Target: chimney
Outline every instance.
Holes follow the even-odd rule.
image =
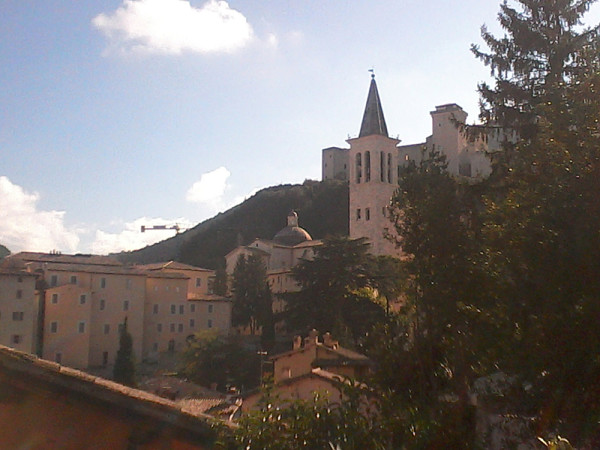
[[[308,336],[305,340],[305,347],[316,345],[318,342],[318,330],[314,329],[310,331]]]
[[[338,345],[338,341],[334,340],[329,332],[328,332],[323,335],[323,341],[324,345],[330,348],[335,349],[336,349]]]
[[[302,340],[301,336],[297,336],[299,335],[293,337],[293,350],[297,350],[301,348],[302,344]]]

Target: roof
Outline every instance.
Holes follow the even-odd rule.
[[[48,262],[72,264],[88,264],[108,266],[122,266],[122,263],[113,257],[99,255],[81,254],[70,255],[49,253],[31,252],[22,252],[8,256],[7,260],[11,259],[20,260],[27,262]]]
[[[16,269],[2,268],[0,266],[0,275],[15,276],[27,276],[36,277],[37,275],[33,273],[21,270]]]
[[[0,371],[22,379],[37,380],[37,382],[47,384],[74,396],[82,396],[111,405],[116,408],[124,408],[132,413],[147,416],[198,433],[203,431],[208,432],[208,428],[213,419],[206,415],[190,410],[174,402],[144,391],[128,387],[115,382],[45,360],[30,354],[18,351],[4,346],[0,346]]]
[[[382,135],[386,137],[389,137],[378,91],[374,76],[372,75],[368,96],[362,122],[359,137],[374,135]]]
[[[274,243],[287,246],[294,246],[306,241],[312,241],[312,238],[307,231],[299,226],[298,217],[297,213],[295,211],[291,211],[288,215],[287,220],[287,226],[281,230],[274,236],[273,241]]]
[[[339,358],[332,361],[351,361],[361,363],[369,364],[371,360],[366,356],[357,352],[338,346],[334,348],[328,346],[320,342],[308,345],[304,345],[300,348],[272,356],[270,359],[274,361],[283,357],[291,356],[291,355],[309,350],[316,346],[318,350],[324,350],[335,355]],[[319,359],[321,362],[323,359]]]
[[[166,262],[159,262],[155,263],[136,266],[137,267],[146,270],[154,271],[159,270],[166,270],[164,269],[173,270],[188,270],[192,271],[213,272],[213,270],[209,269],[202,268],[190,265],[175,261],[168,261]]]
[[[49,262],[43,267],[47,271],[56,271],[79,272],[100,274],[126,275],[131,276],[146,276],[147,272],[136,268],[120,266],[108,266],[92,264],[61,263]]]

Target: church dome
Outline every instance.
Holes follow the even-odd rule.
[[[288,225],[277,233],[273,239],[274,242],[281,245],[294,246],[303,242],[312,240],[312,238],[308,232],[302,228],[298,226],[298,217],[296,211],[292,211],[288,214],[287,221]]]

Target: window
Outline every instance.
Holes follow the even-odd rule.
[[[170,308],[171,315],[172,314],[176,314],[176,305],[172,304]]]
[[[152,349],[153,347],[153,351],[156,352],[158,351],[158,343],[154,343]]]
[[[170,290],[170,286],[166,286],[165,289],[165,291],[169,291]]]
[[[13,311],[12,316],[13,321],[23,321],[24,316],[24,312],[14,312]]]
[[[22,276],[18,276],[17,282],[20,283],[24,282],[23,281],[23,277]]]
[[[380,153],[380,181],[385,181],[385,154],[382,150]]]
[[[360,220],[361,218],[361,210],[359,207],[356,211],[356,220]]]
[[[76,275],[72,275],[70,278],[70,284],[75,284],[76,286],[77,282],[77,277]]]
[[[159,286],[154,286],[154,291],[157,292],[159,288],[157,287]]]
[[[173,352],[175,349],[175,342],[172,338],[168,343],[168,351]]]
[[[172,323],[170,325],[170,332],[175,332],[175,325],[176,324]]]
[[[368,221],[370,220],[370,208],[366,208],[365,211],[365,220]]]
[[[178,324],[178,332],[181,332],[179,333],[183,332],[183,328],[184,328],[183,324],[179,323],[181,324]]]
[[[108,352],[106,351],[104,351],[102,355],[102,366],[105,367],[108,365]]]
[[[132,287],[132,280],[130,279],[126,279],[126,289],[131,289]]]
[[[12,336],[11,340],[12,344],[18,344],[22,342],[22,336],[20,335],[15,335],[17,334],[13,335]]]
[[[129,309],[129,300],[124,300],[123,303],[123,311],[128,311]]]
[[[184,305],[180,305],[179,308],[179,314],[184,314]]]
[[[55,362],[59,364],[61,364],[62,360],[62,353],[58,352],[55,355]]]
[[[101,278],[100,281],[100,288],[106,288],[106,278]]]
[[[54,321],[50,323],[50,333],[57,333],[58,329],[58,322]]]
[[[104,299],[100,299],[99,308],[101,311],[105,310],[106,306],[106,301]]]
[[[208,319],[207,323],[207,327],[210,328],[212,328],[212,319]]]
[[[194,313],[195,311],[195,306],[196,306],[195,304],[191,304],[190,307],[190,312]]]
[[[108,324],[104,324],[103,331],[105,335],[108,335],[110,332],[110,325]]]
[[[201,280],[202,282],[201,278],[196,278],[196,279],[195,283],[196,287],[201,287]]]
[[[53,287],[57,286],[58,282],[58,276],[56,275],[51,275],[50,282],[50,286]]]
[[[209,294],[213,294],[214,292],[214,278],[210,278],[208,281],[208,284],[207,289]]]
[[[154,304],[153,307],[153,314],[158,314],[159,310],[159,306],[158,304]]]
[[[386,207],[384,207],[386,206],[382,207],[382,214],[385,218],[386,216]]]
[[[213,313],[213,304],[209,304],[208,307],[208,313]]]
[[[22,297],[22,290],[20,289],[18,290],[17,290],[16,294],[16,298],[19,299],[23,298]]]
[[[178,292],[176,293],[180,292],[180,287],[178,286],[175,287],[175,292]]]
[[[163,324],[159,323],[157,325],[157,332],[160,333],[162,332],[162,325]]]
[[[51,303],[53,304],[57,304],[58,302],[58,295],[57,293],[53,293],[51,297]]]
[[[356,156],[356,183],[360,183],[361,182],[362,174],[362,157],[361,153],[357,153]]]
[[[85,333],[85,323],[84,321],[80,321],[78,324],[78,333]]]
[[[190,329],[191,327],[192,329],[195,325],[195,321],[194,319],[190,319],[189,322]]]
[[[391,153],[388,153],[387,158],[387,173],[388,183],[392,183],[392,170],[391,172],[392,164],[392,157]]]
[[[81,306],[82,305],[86,303],[86,296],[87,295],[83,294],[81,295],[80,296],[79,302]]]
[[[370,151],[366,151],[365,154],[365,182],[369,182],[371,178],[371,172],[370,155]]]

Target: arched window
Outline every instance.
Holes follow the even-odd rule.
[[[387,158],[387,171],[388,183],[392,183],[392,157],[391,153],[388,153]]]
[[[365,154],[365,182],[369,182],[371,177],[371,172],[370,155],[370,151],[366,151]]]
[[[362,157],[361,153],[357,153],[356,156],[356,183],[360,183],[361,182],[362,174]]]
[[[382,150],[380,153],[380,181],[384,182],[385,180],[385,154]]]

